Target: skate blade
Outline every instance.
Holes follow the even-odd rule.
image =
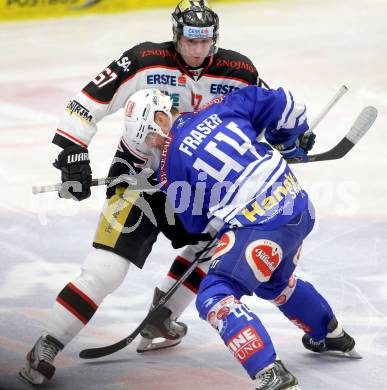
[[[26,367],[24,367],[19,371],[18,375],[19,379],[26,383],[30,385],[37,386],[41,385],[46,382],[46,378],[42,375],[36,371],[31,369],[32,368],[26,369]],[[30,371],[34,371],[33,376],[29,374],[32,372]]]
[[[182,339],[172,340],[162,338],[148,339],[143,337],[138,345],[136,352],[141,353],[159,350],[169,348],[176,346],[181,343]]]
[[[361,359],[364,357],[358,353],[355,349],[351,349],[353,350],[345,352],[339,351],[329,351],[323,352],[323,354],[332,356],[345,358],[352,359]]]

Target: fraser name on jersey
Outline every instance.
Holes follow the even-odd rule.
[[[227,95],[220,103],[213,105],[202,111],[186,114],[179,117],[172,128],[162,154],[162,160],[158,174],[159,181],[163,183],[170,201],[179,215],[187,230],[194,232],[201,232],[210,224],[217,229],[234,226],[254,226],[259,229],[269,230],[286,223],[300,213],[306,206],[308,199],[288,165],[279,153],[267,144],[257,141],[257,137],[264,131],[273,138],[296,140],[298,136],[308,130],[304,105],[294,101],[291,94],[281,88],[277,90],[267,90],[251,86]]]

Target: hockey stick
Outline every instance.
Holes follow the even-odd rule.
[[[336,146],[326,152],[309,156],[308,162],[325,161],[338,159],[344,157],[367,132],[374,122],[377,116],[377,111],[375,107],[371,106],[368,106],[363,109],[346,135]],[[148,185],[149,183],[142,179],[138,182],[139,175],[121,175],[120,177],[93,179],[90,186],[108,185],[115,181],[124,180],[131,186],[131,190],[136,191],[142,191],[150,193],[159,191],[159,187]],[[33,194],[58,191],[62,188],[62,183],[43,186],[33,186],[32,189]],[[290,164],[300,163],[303,161],[296,159],[286,161]],[[320,119],[316,118],[314,122],[316,126],[326,114],[320,115]],[[326,108],[324,112],[328,112]],[[338,101],[335,98],[333,100]]]
[[[169,300],[176,291],[184,282],[199,264],[209,260],[211,257],[203,257],[203,254],[208,254],[209,251],[215,247],[215,245],[211,245],[217,240],[214,237],[205,247],[205,248],[197,253],[195,259],[190,266],[182,275],[170,288],[165,294],[149,312],[143,320],[131,334],[114,344],[103,347],[92,348],[83,350],[79,353],[79,357],[83,359],[90,359],[103,357],[114,353],[128,346],[138,335],[145,326],[148,323],[157,315],[159,311]]]
[[[342,139],[342,140],[331,149],[323,153],[308,156],[308,162],[325,161],[339,159],[345,156],[360,140],[368,131],[376,119],[378,113],[376,108],[372,106],[364,107],[348,132]],[[302,163],[302,161],[298,159],[287,160],[288,164]]]
[[[114,185],[114,181],[117,181],[117,183],[124,181],[130,186],[133,191],[141,191],[150,193],[159,191],[159,187],[153,186],[142,177],[139,181],[139,175],[122,175],[118,177],[112,177],[92,179],[91,186],[109,185],[112,184]],[[63,183],[58,183],[56,184],[40,186],[36,185],[32,186],[32,193],[35,194],[50,192],[58,192],[63,188]]]
[[[334,96],[323,109],[319,114],[312,122],[307,133],[311,133],[315,128],[328,113],[332,108],[341,98],[349,89],[343,84],[338,91]],[[59,192],[64,184],[62,183],[57,183],[57,184],[41,186],[36,185],[32,186],[32,193],[35,194],[50,192]],[[133,190],[141,191],[145,191],[145,189],[140,187],[136,188],[138,186],[137,179],[137,175],[123,175],[119,178],[126,181],[132,188],[133,185]],[[118,178],[116,177],[108,177],[106,178],[102,178],[92,179],[91,186],[109,185]],[[146,192],[151,193],[159,190],[155,188],[146,188]],[[147,184],[142,182],[141,184]]]
[[[332,108],[343,96],[348,90],[348,89],[349,88],[344,85],[342,85],[338,91],[334,96],[323,109],[319,114],[310,124],[307,133],[311,133],[318,125],[322,120],[329,112]]]

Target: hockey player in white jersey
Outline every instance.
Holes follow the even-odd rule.
[[[299,261],[302,243],[314,226],[314,210],[311,201],[284,159],[297,158],[307,162],[308,157],[303,149],[299,147],[298,138],[308,130],[305,105],[296,102],[291,93],[282,89],[268,90],[251,86],[230,94],[202,111],[178,116],[172,125],[170,113],[153,105],[152,101],[161,101],[166,98],[156,90],[141,90],[130,98],[128,104],[137,107],[126,124],[126,139],[139,150],[153,150],[154,167],[160,159],[157,176],[167,197],[178,213],[186,229],[193,233],[203,232],[210,228],[218,231],[219,244],[213,254],[210,269],[200,286],[196,302],[200,317],[205,320],[217,331],[229,350],[252,378],[256,390],[274,390],[299,389],[297,378],[287,370],[277,355],[269,334],[256,314],[240,301],[241,296],[253,294],[274,304],[288,319],[305,333],[301,341],[307,349],[319,353],[332,352],[357,358],[354,339],[345,332],[336,318],[330,305],[317,291],[312,284],[297,277],[294,272]],[[256,141],[262,133],[271,145]],[[149,114],[146,119],[139,115],[145,108]]]
[[[218,16],[204,0],[196,1],[185,0],[180,2],[172,14],[173,26],[173,41],[160,43],[144,42],[128,50],[107,66],[95,77],[67,104],[53,140],[62,150],[55,164],[61,170],[63,182],[67,184],[78,182],[77,189],[66,185],[67,191],[60,196],[83,200],[90,196],[91,170],[87,148],[96,132],[98,121],[124,107],[129,96],[139,89],[154,87],[165,91],[172,97],[173,105],[183,112],[190,112],[199,109],[209,100],[252,84],[262,84],[257,71],[250,59],[235,51],[218,48],[219,23]],[[155,289],[155,300],[159,299],[169,287],[188,267],[201,247],[200,240],[208,240],[209,234],[193,234],[186,232],[177,217],[175,226],[167,224],[164,213],[165,197],[164,193],[148,194],[132,193],[125,198],[125,205],[118,214],[114,207],[124,196],[127,183],[123,181],[107,187],[107,200],[98,225],[92,249],[84,261],[80,275],[65,285],[58,295],[43,333],[27,357],[27,363],[19,374],[30,383],[40,384],[54,375],[54,359],[57,353],[67,345],[90,320],[105,297],[116,289],[124,279],[130,264],[142,268],[161,230],[176,248],[189,244],[173,262],[167,276],[160,287]],[[164,310],[162,315],[144,329],[138,348],[140,352],[177,345],[187,333],[187,325],[176,320],[195,297],[202,279],[205,275],[209,264],[203,264],[194,271]],[[136,150],[123,136],[119,144],[108,175],[114,177],[124,174],[132,174],[150,166],[150,157]],[[156,226],[137,205],[143,198],[149,204],[156,221]]]

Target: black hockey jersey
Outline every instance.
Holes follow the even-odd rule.
[[[216,54],[207,58],[200,72],[190,71],[186,66],[175,49],[173,42],[156,43],[146,42],[138,45],[123,53],[121,57],[110,64],[77,94],[70,101],[66,107],[53,140],[54,144],[64,147],[76,144],[87,148],[97,130],[97,123],[106,116],[115,112],[124,106],[129,96],[141,88],[157,88],[168,93],[172,97],[174,106],[178,108],[180,112],[189,112],[197,110],[214,98],[251,84],[259,83],[258,71],[248,58],[237,52],[220,48]]]

